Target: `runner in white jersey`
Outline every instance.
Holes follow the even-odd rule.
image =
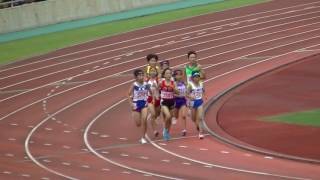
[[[142,136],[140,140],[141,143],[143,144],[147,143],[145,136],[147,131],[147,103],[148,93],[152,93],[150,89],[150,86],[145,82],[144,81],[144,72],[139,69],[134,71],[134,76],[136,80],[131,86],[128,93],[128,101],[129,101],[131,105],[132,115],[137,127],[142,127]]]
[[[203,84],[200,80],[200,73],[198,72],[193,72],[192,75],[192,81],[188,83],[187,96],[189,98],[190,102],[191,113],[191,117],[192,121],[196,124],[197,129],[199,132],[199,138],[202,139],[204,138],[202,125],[201,122],[203,119],[203,103],[204,93],[205,93]]]

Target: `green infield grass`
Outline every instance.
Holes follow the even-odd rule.
[[[200,6],[155,14],[141,17],[134,18],[86,27],[43,35],[19,40],[12,41],[0,44],[0,64],[6,64],[15,61],[42,54],[65,47],[84,42],[130,31],[167,22],[174,21],[181,19],[199,15],[214,12],[245,6],[251,5],[267,1],[265,0],[226,0],[221,2]]]
[[[292,113],[282,114],[281,115],[266,117],[262,119],[265,121],[279,122],[292,124],[299,125],[311,126],[320,127],[320,109],[314,109],[316,110],[304,111]]]

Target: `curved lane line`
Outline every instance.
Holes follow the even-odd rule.
[[[116,74],[109,76],[108,76],[92,81],[69,89],[61,92],[44,98],[34,102],[28,105],[18,109],[0,118],[0,122],[1,121],[10,116],[13,115],[18,112],[31,106],[44,100],[46,100],[52,97],[54,97],[64,93],[65,92],[75,89],[79,87],[93,83],[103,79],[121,74],[122,72]],[[265,49],[261,51],[256,52],[247,54],[246,55],[235,58],[225,61],[214,64],[211,65],[206,68],[211,67],[225,63],[231,62],[234,61],[239,60],[243,57],[249,56],[254,54],[259,53],[273,49],[289,45],[307,40],[313,39],[318,37],[320,36],[316,36],[308,39],[304,39],[299,41],[297,41],[283,45],[278,46],[267,49]],[[211,55],[200,59],[197,61],[201,61],[215,56],[220,54],[214,54],[216,55]],[[173,67],[177,67],[188,63],[184,63],[180,64]],[[126,81],[126,83],[128,83],[133,81],[133,78],[132,80]],[[257,45],[257,44],[253,44],[255,45],[248,46],[245,48],[249,47]],[[235,50],[230,50],[232,51],[227,51],[227,52],[231,52]],[[258,44],[262,44],[263,43],[258,43]],[[140,67],[136,67],[134,68],[138,68]],[[238,48],[240,49],[244,48],[242,47],[243,48]],[[223,53],[219,53],[222,54],[224,54]],[[142,67],[144,66],[139,66]],[[128,69],[127,72],[129,71]],[[131,68],[130,70],[132,70]]]
[[[117,85],[104,90],[100,91],[99,92],[86,97],[77,101],[76,101],[69,105],[62,108],[54,113],[50,116],[46,118],[37,125],[32,130],[28,135],[25,141],[25,149],[28,156],[32,161],[40,167],[53,173],[57,175],[62,175],[62,177],[65,177],[65,175],[50,169],[45,166],[38,161],[37,160],[32,154],[29,148],[29,142],[32,135],[38,128],[52,117],[61,112],[83,101],[97,95],[101,93],[109,90],[122,85],[128,83],[128,81],[127,82],[124,82]],[[309,46],[304,48],[309,48],[314,47],[312,46]],[[260,63],[258,62],[254,63],[252,65]],[[122,99],[121,102],[125,101],[125,99]],[[86,128],[86,131],[90,130],[88,129],[90,128]],[[88,146],[90,146],[90,144],[85,144]],[[211,81],[214,78],[210,78]],[[129,82],[131,82],[134,80],[130,80]],[[315,45],[314,46],[318,46],[319,44]],[[246,56],[241,56],[244,57],[249,55],[244,55]],[[83,137],[86,139],[87,139],[87,137]],[[263,62],[266,61],[265,59]],[[255,53],[251,53],[254,54],[256,54]],[[248,66],[249,65],[245,66],[248,67]],[[232,72],[230,71],[229,71],[230,73]],[[223,74],[226,75],[226,73]],[[218,76],[214,77],[217,78],[217,77]],[[240,58],[242,57],[237,57]],[[255,52],[257,53],[259,52]],[[284,53],[283,55],[285,55]],[[272,59],[271,57],[270,59]],[[71,176],[70,178],[72,178]]]
[[[161,147],[155,143],[147,136],[148,141],[154,146],[158,149],[159,149],[176,157],[177,157],[196,163],[200,164],[219,168],[224,169],[240,172],[254,174],[268,176],[283,178],[288,179],[305,180],[309,179],[307,178],[295,177],[275,174],[263,172],[246,170],[244,169],[234,168],[226,166],[219,165],[201,161],[189,158],[170,151],[165,149]],[[102,155],[97,152],[90,144],[88,140],[88,133],[93,124],[103,115],[123,102],[127,100],[126,99],[122,99],[122,100],[113,105],[102,112],[92,120],[91,121],[87,127],[86,127],[84,135],[84,140],[87,147],[93,153],[99,157],[108,161],[109,162],[110,160],[106,158]],[[259,64],[263,62],[272,60],[277,57],[279,57],[285,55],[286,54],[284,54],[277,56],[258,62],[247,65],[219,75],[206,80],[205,82],[208,82],[215,79],[245,68]],[[292,53],[293,51],[286,53],[287,54]]]

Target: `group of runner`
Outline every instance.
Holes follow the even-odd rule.
[[[197,54],[194,50],[187,53],[188,64],[183,68],[171,69],[169,61],[165,60],[158,63],[159,59],[156,54],[150,54],[146,57],[148,64],[144,70],[140,69],[134,70],[134,75],[135,81],[130,88],[128,94],[128,99],[131,105],[132,115],[137,127],[142,127],[142,136],[139,142],[143,144],[147,143],[146,139],[147,127],[147,117],[149,117],[154,134],[155,137],[159,136],[156,120],[159,118],[163,120],[163,132],[162,130],[163,139],[167,141],[170,139],[170,129],[174,119],[182,120],[183,125],[182,136],[186,136],[187,131],[186,129],[188,108],[190,108],[192,121],[194,122],[199,133],[199,139],[204,139],[203,128],[201,125],[201,121],[203,118],[203,100],[205,96],[203,81],[205,78],[205,74],[197,60]]]

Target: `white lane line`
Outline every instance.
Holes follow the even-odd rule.
[[[212,163],[201,161],[184,156],[173,152],[166,149],[154,143],[148,136],[146,137],[151,144],[160,150],[176,157],[196,163],[204,165],[211,168],[212,167],[224,169],[239,172],[253,174],[268,176],[289,179],[305,180],[308,178],[304,178],[298,177],[288,176],[276,174],[263,172],[258,171],[254,171],[243,169],[230,167]]]
[[[67,166],[71,166],[71,163],[66,162],[62,162],[61,164]]]
[[[6,153],[5,156],[8,157],[15,157],[15,155],[10,153]]]
[[[100,133],[96,132],[91,132],[90,134],[94,135],[98,135]]]
[[[0,121],[14,114],[31,106],[37,103],[42,100],[46,99],[51,98],[51,96],[45,98],[43,99],[38,100],[40,101],[36,101],[18,109],[0,118]],[[96,82],[110,77],[114,75],[103,77],[87,83],[79,85],[64,91],[57,93],[56,94],[52,96],[53,97],[57,96],[65,92],[67,92],[80,87]],[[207,48],[199,51],[199,52],[205,50],[209,50],[209,49],[218,47],[223,46],[228,44],[232,44],[232,43],[229,43],[221,45],[215,47]],[[131,70],[135,69],[135,68],[131,68],[131,69],[121,72],[117,73],[120,74],[124,72],[127,72]],[[207,58],[212,57],[214,56],[210,56],[197,60],[200,61],[204,60]],[[171,59],[180,57],[185,55],[180,55],[182,56],[178,56],[170,58]],[[0,102],[10,99],[8,98],[1,101],[0,99]],[[239,40],[241,41],[237,41],[233,42],[233,43],[243,41],[243,40]],[[214,54],[216,55],[220,55],[224,53],[218,53],[220,54]],[[136,68],[143,67],[145,66],[138,66]],[[244,39],[244,40],[253,39],[251,38],[247,38],[249,39]],[[253,54],[249,54],[245,56],[248,56]],[[245,48],[250,46],[247,46],[243,48]],[[227,52],[231,52],[233,51],[229,51]],[[185,64],[187,63],[184,63],[181,65]],[[16,96],[12,96],[12,98],[14,97]],[[235,50],[240,50],[238,49],[237,49]],[[129,81],[127,82],[132,82],[130,81]],[[256,36],[259,37],[261,36]],[[255,38],[257,37],[252,37]],[[243,57],[245,57],[244,55]]]
[[[309,51],[313,52],[316,51],[320,51],[320,49],[301,49],[294,52],[311,52]]]
[[[59,175],[63,177],[65,177],[67,176],[60,173],[48,168],[44,166],[40,163],[34,159],[34,158],[30,152],[29,149],[28,142],[30,139],[32,135],[38,127],[42,125],[42,124],[46,122],[46,119],[41,122],[34,128],[32,130],[29,134],[25,142],[25,148],[28,155],[30,159],[36,163],[39,166],[55,174]],[[78,102],[78,101],[73,103],[68,106],[67,106],[61,110],[58,111],[54,114],[56,114],[63,110],[68,108],[74,104],[77,104]],[[120,86],[126,83],[128,83],[128,81],[123,83],[122,83],[115,86],[113,88]],[[80,100],[81,101],[82,101],[91,97],[94,96],[94,95],[91,95],[87,97]],[[97,93],[94,94],[98,94],[105,91],[106,90],[104,90]],[[131,79],[130,83],[132,81]],[[256,51],[255,53],[257,53]],[[120,102],[122,102],[121,100]],[[69,177],[68,175],[67,177]]]
[[[25,177],[28,178],[32,176],[29,174],[21,174],[22,177]]]
[[[110,171],[110,169],[106,168],[104,168],[100,170],[104,171]]]
[[[16,96],[12,96],[11,98],[16,97]],[[1,101],[7,100],[5,99]],[[42,88],[40,87],[40,88]],[[0,102],[2,102],[0,101]],[[179,56],[178,56],[179,57]],[[79,87],[79,86],[78,87]],[[8,99],[8,98],[7,98]]]
[[[89,51],[94,50],[101,48],[108,47],[114,45],[120,44],[136,40],[138,40],[146,38],[165,34],[173,32],[180,31],[188,29],[191,29],[195,27],[200,27],[206,25],[233,20],[264,14],[280,11],[288,9],[291,9],[299,7],[307,6],[319,3],[320,2],[312,2],[310,3],[306,3],[298,5],[285,7],[286,8],[281,8],[270,10],[268,10],[256,13],[247,14],[247,15],[229,18],[216,21],[212,21],[205,23],[188,26],[182,28],[176,29],[171,30],[153,34],[141,36],[141,37],[134,38],[123,41],[118,42],[104,45],[91,48],[83,50],[79,50],[74,52],[68,53],[61,55],[48,58],[38,61],[9,68],[1,70],[0,71],[1,72],[29,65],[51,60],[63,57],[70,55],[76,54]],[[304,8],[299,8],[301,9],[294,11],[297,12]],[[286,12],[282,14],[288,14],[288,10]],[[310,7],[314,8],[317,6],[312,6]],[[146,27],[148,28],[143,28],[141,29],[146,29],[151,27]],[[277,15],[281,14],[283,13],[277,13],[279,14]]]
[[[167,176],[159,174],[149,172],[138,169],[121,164],[117,162],[111,160],[107,158],[99,153],[94,149],[93,148],[89,142],[88,138],[88,134],[92,126],[98,118],[100,118],[102,114],[103,114],[108,111],[109,111],[120,104],[126,101],[126,99],[121,99],[123,100],[119,101],[108,108],[93,119],[87,126],[83,135],[84,141],[88,149],[94,154],[98,157],[112,164],[126,169],[144,174],[148,174],[154,176],[163,178],[168,179],[179,179],[181,178]]]
[[[66,145],[63,145],[62,148],[65,149],[71,149],[71,147]]]
[[[86,129],[86,134],[88,132],[89,129],[90,128]],[[31,138],[28,136],[28,138]],[[93,120],[92,122],[94,122]],[[124,101],[125,99],[123,100]],[[85,137],[86,140],[86,137]],[[121,101],[120,101],[121,102]],[[35,128],[36,129],[36,128]],[[29,134],[30,135],[30,134]],[[27,141],[26,141],[27,142]],[[92,150],[92,149],[91,150]],[[27,151],[28,152],[28,151]],[[28,155],[29,155],[29,154]],[[30,159],[31,159],[31,158]],[[103,159],[104,159],[104,158]]]
[[[17,89],[19,90],[14,90],[4,91],[0,91],[0,95],[11,94],[15,93],[19,93],[29,91],[32,89]]]
[[[145,156],[140,156],[139,158],[144,160],[148,160],[150,158]]]
[[[207,151],[209,150],[205,148],[201,148],[198,150],[203,151]]]
[[[41,78],[51,75],[66,71],[67,70],[73,69],[87,65],[95,63],[102,61],[104,61],[111,58],[105,58],[95,61],[91,61],[88,63],[77,66],[72,67],[57,71],[53,72],[40,76],[32,78],[30,78],[30,79],[15,83],[15,84],[8,85],[4,87],[1,87],[0,90],[4,89],[20,84]],[[302,16],[300,15],[297,15],[293,16],[282,18],[262,22],[251,25],[244,26],[236,28],[234,29],[238,29],[241,28],[254,26],[259,24],[263,24],[269,22],[278,21],[284,19],[293,18],[291,17]],[[202,37],[211,35],[219,33],[222,33],[220,32],[214,32],[216,33],[212,33],[202,36],[200,36],[192,38],[190,39],[196,39]],[[221,32],[225,32],[233,30],[235,30],[233,29],[229,29]],[[90,72],[89,70],[85,70],[84,72],[85,74]],[[303,14],[304,15],[316,13],[314,12]],[[175,41],[170,41],[169,44],[175,43]],[[127,62],[123,62],[123,63],[127,63],[131,61],[125,61]],[[142,57],[137,58],[140,59],[144,57]],[[176,41],[179,42],[183,42],[181,41]],[[105,67],[102,69],[106,68],[108,67]],[[276,15],[271,15],[274,16]],[[80,57],[83,58],[85,57]],[[183,41],[185,41],[184,39]],[[203,43],[202,41],[201,43]],[[93,71],[95,71],[94,69]],[[181,47],[180,48],[181,50]],[[90,56],[91,58],[91,55]]]
[[[226,151],[220,151],[220,153],[225,154],[230,154],[230,152]]]
[[[176,154],[165,149],[161,147],[154,142],[147,136],[147,138],[155,147],[175,156],[178,157],[194,162],[202,164],[209,166],[221,168],[241,172],[257,174],[262,175],[279,177],[283,178],[300,179],[304,179],[306,178],[293,177],[280,175],[267,173],[262,172],[245,170],[223,166],[217,165],[195,160]],[[90,151],[100,158],[104,159],[109,162],[110,162],[110,160],[101,155],[92,148],[88,140],[88,132],[89,132],[92,125],[104,114],[117,106],[121,103],[125,101],[126,101],[126,99],[122,99],[122,100],[111,106],[101,113],[94,118],[89,124],[86,128],[84,135],[84,140],[86,145]],[[257,62],[233,70],[225,73],[223,75],[229,74],[236,71],[258,64],[259,63]],[[220,76],[216,76],[205,81],[206,82],[207,82],[222,76],[221,74]],[[111,163],[112,163],[119,164],[115,162],[111,161]],[[275,58],[270,58],[268,60],[272,60]],[[267,61],[267,60],[263,60],[265,61],[259,62],[260,63]],[[123,165],[120,164],[118,165],[122,167]],[[288,54],[290,53],[285,53]],[[283,53],[282,56],[284,55]]]
[[[91,167],[88,165],[81,165],[82,169],[83,168],[89,169]]]
[[[275,158],[268,156],[263,157],[266,159],[270,159],[271,160]]]
[[[255,38],[256,37],[251,37],[253,38],[243,39],[239,41],[234,42],[221,45],[214,47],[212,47],[205,49],[199,51],[202,51],[218,47],[223,46],[225,45],[234,43],[239,42],[241,41]],[[82,84],[85,85],[95,82],[99,80],[108,78],[110,76],[106,76],[108,77],[98,79],[94,81],[86,83],[87,84]],[[172,57],[175,58],[180,57],[185,55],[181,55],[181,56]],[[82,87],[80,86],[75,86],[77,87],[73,87],[75,88]],[[58,94],[60,94],[66,92],[64,91],[63,91]],[[2,100],[2,101],[10,99],[9,98]],[[65,90],[68,91],[73,89],[68,89],[70,90]],[[297,28],[296,26],[295,28],[291,28],[293,29]],[[17,96],[13,96],[11,98],[15,97]],[[262,37],[260,36],[255,36],[258,37]],[[30,106],[33,104],[29,104]],[[130,69],[131,70],[134,68]],[[122,71],[125,72],[127,71]],[[301,27],[300,25],[299,27]],[[275,31],[274,33],[276,33]],[[270,34],[272,34],[271,32]],[[264,36],[263,34],[262,36]],[[143,67],[142,65],[141,67]],[[1,103],[1,99],[0,101]],[[16,111],[18,111],[17,109]]]
[[[52,161],[47,159],[43,159],[45,160],[41,160],[46,163],[51,163]]]
[[[100,135],[101,138],[107,138],[111,136],[108,135]]]

